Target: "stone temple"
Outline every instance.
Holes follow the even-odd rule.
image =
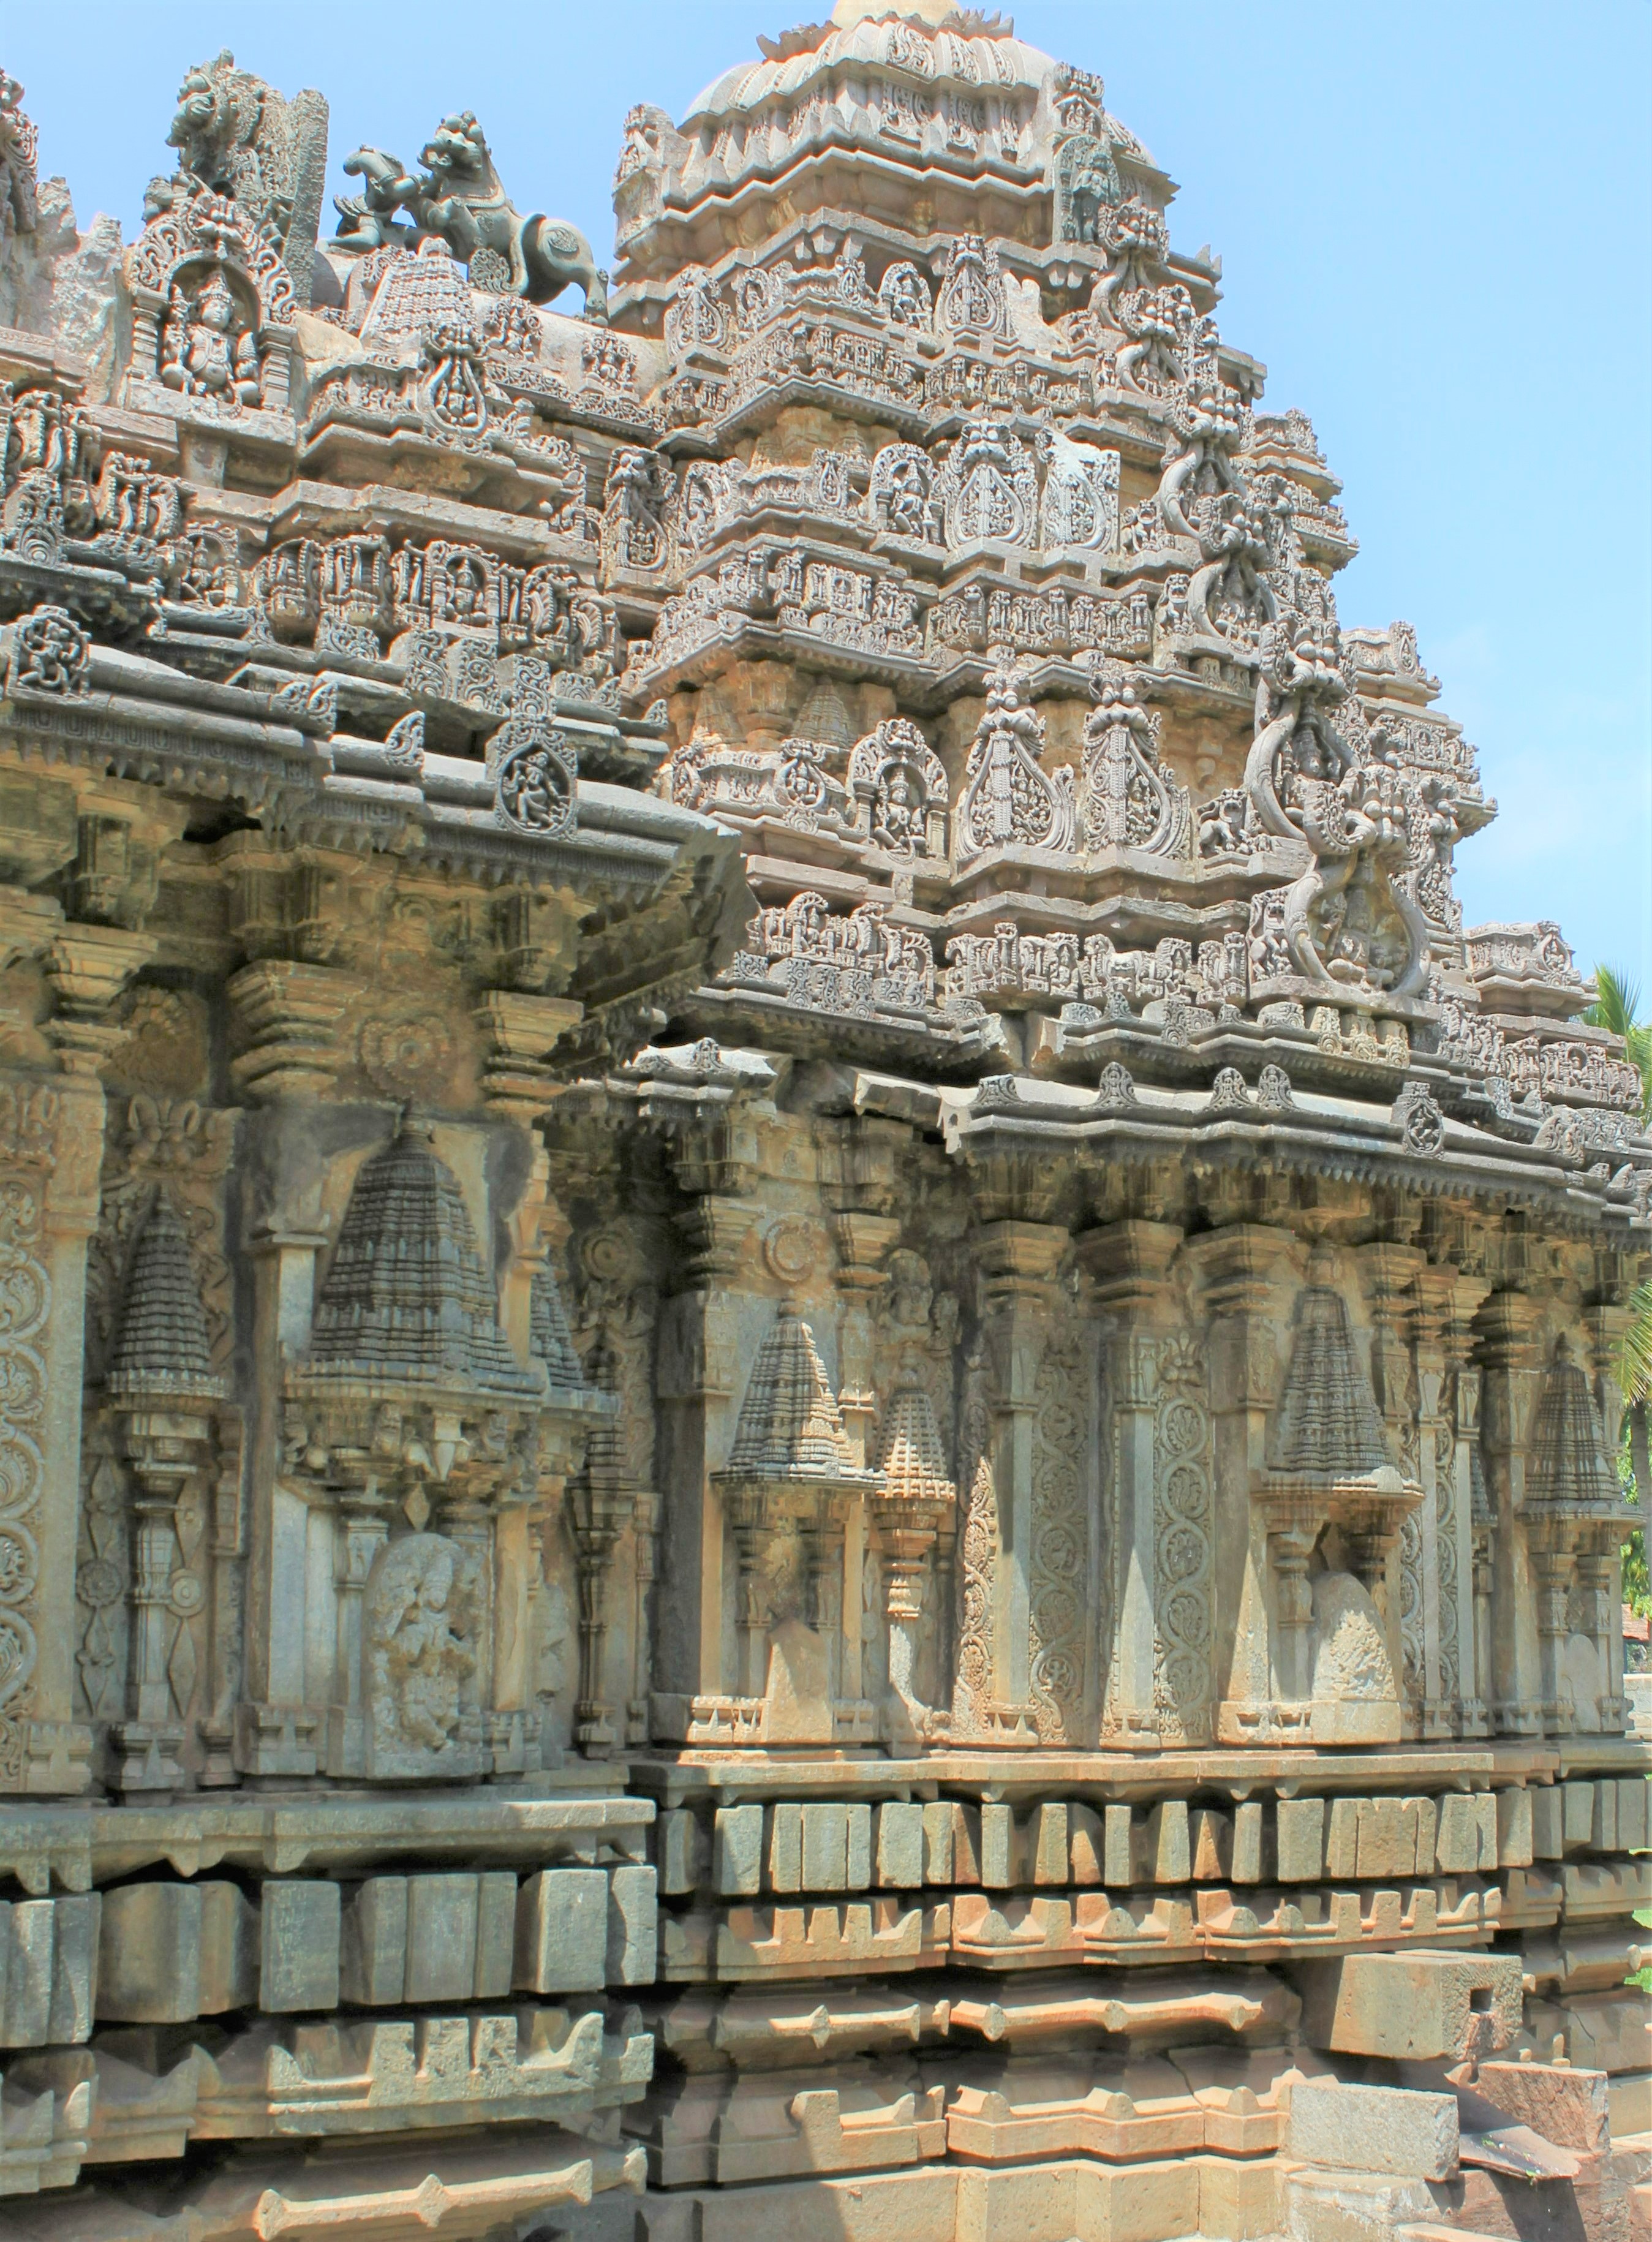
[[[943,0],[840,0],[829,23],[780,31],[675,119],[637,106],[618,160],[614,267],[500,182],[476,117],[382,119],[406,150],[350,152],[333,228],[323,97],[281,94],[224,53],[186,73],[135,241],[40,179],[20,86],[0,92],[0,2233],[21,2242],[945,2242],[1631,2236],[1652,2205],[1652,2060],[1634,1912],[1648,1904],[1652,1706],[1638,1733],[1619,1639],[1618,1340],[1652,1241],[1639,1088],[1552,922],[1463,927],[1452,863],[1495,809],[1407,625],[1344,627],[1332,587],[1355,547],[1311,424],[1218,327],[1219,261],[1172,245],[1169,178],[1079,69]]]

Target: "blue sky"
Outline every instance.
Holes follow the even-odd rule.
[[[1652,15],[1646,0],[1573,0],[1565,10],[1515,0],[1387,0],[1382,7],[1186,0],[1172,10],[1081,0],[1031,0],[1013,10],[1022,37],[1105,75],[1110,104],[1181,184],[1172,230],[1185,248],[1209,241],[1225,258],[1223,330],[1269,366],[1268,404],[1312,413],[1363,549],[1338,586],[1345,623],[1412,620],[1447,708],[1466,723],[1501,816],[1460,852],[1460,886],[1468,919],[1558,917],[1586,970],[1599,958],[1624,966],[1652,993],[1652,694],[1649,690],[1649,611],[1652,605],[1652,175],[1648,126]],[[678,116],[704,84],[789,21],[825,13],[829,0],[625,0],[466,10],[408,0],[390,14],[317,3],[111,6],[58,0],[10,16],[0,58],[25,84],[46,171],[70,178],[82,225],[101,207],[134,231],[147,177],[170,165],[164,141],[181,69],[223,44],[285,91],[318,84],[332,102],[333,162],[364,140],[413,158],[446,109],[476,110],[515,200],[579,223],[606,258],[613,245],[609,183],[628,104],[647,97]]]

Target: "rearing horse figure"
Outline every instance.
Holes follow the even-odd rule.
[[[458,259],[467,263],[483,248],[502,256],[509,271],[508,291],[533,303],[549,303],[572,281],[583,287],[588,319],[607,323],[607,273],[596,266],[589,244],[577,228],[541,213],[521,215],[507,195],[473,112],[446,116],[421,154],[424,173],[415,178],[394,155],[364,146],[344,161],[345,172],[366,181],[363,196],[335,198],[343,223],[336,238],[342,245],[366,249],[387,245],[411,246],[433,235],[440,236]],[[411,225],[397,218],[398,210],[410,213]]]

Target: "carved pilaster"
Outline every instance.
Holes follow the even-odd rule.
[[[1180,1440],[1195,1473],[1209,1451],[1202,1423],[1195,1439],[1179,1418],[1165,1423],[1166,1454],[1159,1456],[1160,1360],[1170,1344],[1173,1301],[1169,1271],[1183,1240],[1179,1226],[1131,1219],[1082,1234],[1077,1247],[1095,1306],[1105,1319],[1103,1360],[1110,1422],[1107,1531],[1110,1581],[1107,1671],[1100,1724],[1104,1742],[1130,1749],[1157,1749],[1161,1742],[1208,1742],[1211,1561],[1209,1502],[1178,1481],[1187,1514],[1174,1547],[1168,1550],[1170,1446]],[[1172,1644],[1161,1622],[1160,1608],[1174,1592],[1184,1598]],[[1203,1687],[1197,1672],[1199,1628],[1194,1607],[1202,1598],[1205,1661]],[[1180,1574],[1172,1588],[1166,1557]],[[1170,1686],[1172,1657],[1181,1688]]]
[[[954,1737],[979,1743],[1015,1744],[1054,1735],[1062,1716],[1059,1701],[1040,1694],[1034,1667],[1038,1650],[1034,1612],[1039,1388],[1057,1306],[1056,1272],[1070,1243],[1067,1232],[1052,1225],[1005,1218],[982,1225],[977,1258],[983,1278],[987,1424],[975,1483],[967,1492],[964,1637],[961,1640],[953,1717]],[[971,1640],[970,1574],[972,1565],[981,1569],[979,1641]],[[1083,1574],[1064,1583],[1068,1593],[1080,1594]],[[1072,1564],[1070,1543],[1063,1547],[1064,1567]]]
[[[1426,1267],[1426,1255],[1419,1249],[1380,1239],[1360,1249],[1357,1257],[1371,1314],[1371,1380],[1391,1455],[1406,1478],[1421,1486],[1423,1500],[1401,1524],[1393,1589],[1403,1732],[1407,1737],[1442,1735],[1449,1727],[1440,1704],[1438,1615],[1437,1520],[1433,1475],[1423,1471],[1422,1374],[1407,1343],[1410,1288]],[[1430,1389],[1438,1406],[1438,1380]]]
[[[0,1790],[45,1794],[81,1791],[89,1779],[90,1733],[73,1719],[74,1595],[79,1483],[87,1241],[96,1222],[104,1111],[101,1091],[82,1076],[41,1077],[17,1072],[0,1077],[0,1285],[7,1304],[0,1345],[0,1528],[9,1591],[0,1619]]]
[[[1552,1639],[1538,1611],[1541,1591],[1528,1560],[1523,1519],[1528,1460],[1528,1445],[1541,1374],[1538,1338],[1541,1316],[1537,1303],[1523,1292],[1504,1288],[1487,1296],[1474,1319],[1481,1376],[1481,1440],[1492,1528],[1492,1572],[1490,1715],[1494,1734],[1540,1735],[1548,1697],[1542,1643]]]
[[[1268,1411],[1276,1395],[1282,1367],[1276,1337],[1283,1288],[1297,1243],[1290,1232],[1267,1225],[1236,1221],[1188,1240],[1184,1252],[1200,1286],[1199,1303],[1209,1319],[1207,1349],[1214,1489],[1215,1672],[1219,1692],[1218,1729],[1223,1742],[1256,1742],[1273,1692],[1269,1667],[1269,1554],[1266,1525],[1251,1500],[1252,1481],[1263,1467]]]

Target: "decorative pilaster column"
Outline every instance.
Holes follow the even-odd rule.
[[[1169,1272],[1184,1236],[1178,1225],[1127,1219],[1081,1235],[1077,1246],[1095,1306],[1106,1319],[1103,1359],[1111,1427],[1107,1543],[1111,1573],[1101,1736],[1109,1747],[1154,1750],[1164,1742],[1209,1742],[1212,1554],[1210,1545],[1208,1431],[1199,1399],[1190,1397],[1185,1406],[1198,1430],[1180,1440],[1189,1471],[1202,1472],[1202,1498],[1179,1503],[1172,1528],[1168,1483],[1169,1459],[1158,1457],[1160,1360],[1172,1308]],[[1187,1614],[1166,1634],[1159,1608],[1170,1601],[1172,1567]],[[1161,1736],[1161,1715],[1178,1696],[1174,1735]],[[1203,1599],[1204,1641],[1199,1644],[1194,1605]],[[1173,1659],[1181,1691],[1167,1687]],[[1202,1648],[1204,1675],[1195,1673]]]
[[[900,1221],[892,1215],[853,1207],[834,1214],[830,1225],[836,1251],[840,1386],[838,1403],[850,1451],[857,1469],[871,1465],[876,1406],[873,1302],[885,1284],[884,1262],[900,1236]],[[850,1502],[842,1520],[840,1694],[847,1699],[860,1700],[865,1685],[863,1629],[863,1575],[870,1556],[865,1505]],[[852,1147],[838,1147],[838,1165],[844,1171],[853,1171]],[[868,1187],[863,1179],[856,1196],[866,1196]]]
[[[1409,1287],[1426,1272],[1426,1254],[1417,1248],[1382,1239],[1359,1249],[1358,1259],[1371,1310],[1371,1381],[1392,1458],[1406,1478],[1422,1486],[1423,1501],[1402,1523],[1389,1594],[1392,1646],[1401,1690],[1402,1732],[1407,1738],[1445,1734],[1447,1727],[1440,1707],[1436,1514],[1433,1473],[1423,1471],[1422,1373],[1419,1364],[1416,1379],[1405,1332]],[[1432,1407],[1438,1408],[1438,1364],[1430,1364]]]
[[[80,1074],[45,1075],[0,1072],[0,1287],[9,1306],[0,1334],[0,1526],[10,1594],[0,1615],[0,1792],[50,1795],[83,1791],[89,1780],[90,1732],[73,1719],[74,1588],[79,1496],[87,1243],[97,1221],[105,1103],[97,1081]]]
[[[1608,1265],[1600,1270],[1602,1287],[1584,1317],[1597,1410],[1600,1415],[1603,1453],[1614,1474],[1622,1443],[1625,1400],[1618,1378],[1622,1344],[1632,1316],[1624,1299],[1628,1281],[1620,1266]],[[1622,1733],[1628,1721],[1628,1708],[1624,1682],[1620,1544],[1608,1535],[1602,1548],[1580,1559],[1579,1579],[1593,1602],[1597,1645],[1605,1679],[1602,1706],[1602,1726],[1610,1733]],[[1618,1257],[1601,1255],[1596,1260],[1615,1265]]]
[[[1056,1306],[1055,1275],[1069,1242],[1067,1231],[1050,1224],[1004,1218],[984,1224],[978,1234],[978,1254],[984,1290],[985,1343],[990,1372],[988,1432],[974,1487],[966,1494],[972,1514],[965,1527],[965,1609],[953,1729],[958,1741],[1021,1745],[1042,1737],[1055,1727],[1055,1708],[1038,1701],[1033,1673],[1035,1420],[1038,1405],[1038,1380]],[[977,1594],[971,1597],[971,1570],[979,1574]]]
[[[1202,1306],[1209,1318],[1207,1351],[1212,1416],[1214,1533],[1214,1663],[1219,1740],[1228,1744],[1256,1742],[1269,1705],[1278,1698],[1270,1647],[1270,1555],[1267,1520],[1252,1500],[1252,1488],[1264,1472],[1268,1413],[1278,1392],[1283,1367],[1277,1334],[1283,1313],[1280,1295],[1297,1244],[1291,1232],[1271,1225],[1234,1222],[1187,1240],[1183,1250],[1202,1287]]]
[[[1544,1731],[1544,1703],[1552,1703],[1554,1587],[1547,1567],[1540,1576],[1528,1560],[1527,1537],[1520,1529],[1525,1504],[1529,1440],[1541,1374],[1538,1306],[1527,1293],[1511,1287],[1490,1293],[1474,1318],[1481,1382],[1481,1445],[1493,1536],[1491,1547],[1492,1594],[1488,1625],[1491,1641],[1490,1718],[1494,1735],[1539,1735]]]
[[[657,1494],[648,1491],[634,1494],[632,1514],[634,1556],[633,1686],[627,1708],[626,1742],[629,1744],[646,1743],[648,1739],[648,1701],[651,1681],[651,1651],[654,1587],[660,1523],[660,1500]]]

